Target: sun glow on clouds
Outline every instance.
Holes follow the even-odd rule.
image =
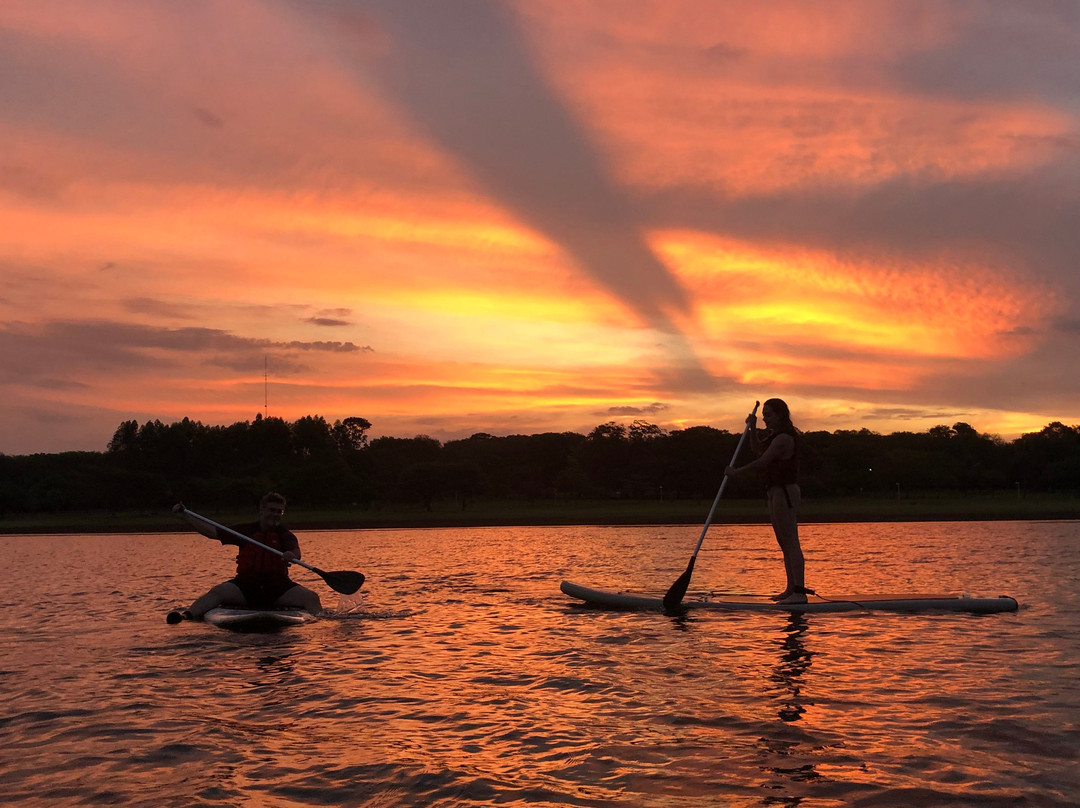
[[[1045,289],[1019,288],[988,266],[958,268],[942,255],[936,263],[885,261],[875,264],[845,262],[830,254],[804,249],[764,249],[691,233],[657,233],[656,246],[688,286],[698,291],[696,310],[702,343],[712,345],[717,359],[745,385],[847,385],[874,389],[905,387],[920,379],[919,358],[982,359],[1020,354],[1031,341],[1010,336],[1024,325],[1050,313]]]
[[[27,451],[26,412],[49,424],[50,448],[100,448],[124,417],[234,421],[262,410],[266,361],[272,415],[368,416],[378,434],[586,429],[612,417],[645,417],[669,427],[740,420],[748,398],[785,395],[812,426],[893,429],[959,420],[1009,434],[1076,417],[1076,392],[1034,373],[1022,386],[1058,403],[1026,399],[1011,388],[1027,358],[1075,351],[1075,338],[1053,323],[1078,320],[1075,234],[1076,108],[1058,97],[1074,75],[1053,56],[1059,22],[1033,10],[973,18],[969,4],[777,0],[768,4],[642,0],[634,3],[474,2],[438,17],[455,31],[444,40],[395,4],[356,4],[323,25],[328,4],[58,3],[5,3],[0,28],[10,46],[0,52],[0,334],[8,409],[0,409],[0,451]],[[515,143],[494,134],[473,150],[476,126],[425,96],[428,44],[451,56],[471,43],[480,55],[452,75],[472,80],[456,101],[493,89],[520,97],[500,81],[517,75],[531,103],[476,107],[483,113],[516,112]],[[1006,32],[1024,58],[998,66],[994,31]],[[503,35],[512,47],[469,39],[475,29]],[[615,245],[594,238],[604,219]],[[398,79],[379,72],[397,57]],[[679,372],[697,362],[713,375]],[[521,172],[524,153],[541,168]]]

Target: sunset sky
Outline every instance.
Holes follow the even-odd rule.
[[[0,453],[103,450],[120,422],[190,418],[214,425],[271,416],[366,417],[374,435],[456,437],[590,430],[602,422],[642,419],[672,429],[705,424],[736,431],[756,398],[785,397],[800,429],[912,431],[963,421],[1008,440],[1056,421],[1080,423],[1080,3],[957,1],[477,0],[355,2],[323,0],[6,0],[0,17]]]

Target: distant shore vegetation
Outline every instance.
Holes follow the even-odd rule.
[[[208,511],[251,512],[262,493],[275,489],[287,495],[291,509],[323,514],[327,524],[378,524],[381,513],[387,523],[519,523],[533,515],[535,521],[629,522],[701,521],[697,503],[712,500],[740,435],[706,426],[670,431],[644,421],[602,423],[587,434],[571,432],[500,436],[480,432],[464,439],[441,442],[429,436],[369,438],[371,422],[359,416],[331,422],[316,414],[292,421],[258,415],[255,419],[218,427],[187,419],[169,424],[157,421],[121,423],[103,452],[70,452],[0,457],[0,524],[36,516],[41,524],[64,524],[64,514],[166,513],[177,500]],[[867,430],[802,433],[802,485],[811,516],[814,501],[839,504],[858,515],[860,501],[899,502],[870,509],[900,519],[918,499],[948,515],[944,502],[1052,502],[1051,516],[1076,512],[1069,499],[1080,497],[1080,427],[1056,422],[1009,442],[962,424],[936,426],[923,433],[900,432],[884,435]],[[741,477],[730,480],[724,502],[762,498],[761,482]],[[743,512],[733,504],[726,515],[729,520]],[[985,504],[991,519],[1001,506]],[[1014,504],[1009,512],[1027,512]]]

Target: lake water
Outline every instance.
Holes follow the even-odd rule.
[[[663,592],[685,568],[698,527],[588,527],[306,532],[300,536],[306,559],[322,569],[361,569],[369,579],[352,611],[314,575],[296,570],[338,612],[313,624],[272,634],[237,634],[196,622],[167,626],[163,615],[231,574],[233,550],[193,535],[7,536],[0,633],[0,803],[19,806],[556,806],[1076,806],[1080,799],[1080,522],[810,525],[803,528],[809,583],[823,593],[943,591],[1016,596],[1020,612],[1000,615],[738,614],[696,611],[685,617],[584,610],[558,592],[562,578],[596,586]],[[773,592],[782,588],[781,561],[767,526],[711,527],[690,591]]]

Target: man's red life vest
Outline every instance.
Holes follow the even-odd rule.
[[[221,543],[238,546],[236,577],[247,577],[277,579],[288,579],[288,564],[279,556],[238,538],[227,536],[220,539]],[[264,534],[259,522],[236,526],[234,530],[266,545],[284,552],[290,551],[299,556],[299,545],[297,537],[286,529],[280,526]]]

